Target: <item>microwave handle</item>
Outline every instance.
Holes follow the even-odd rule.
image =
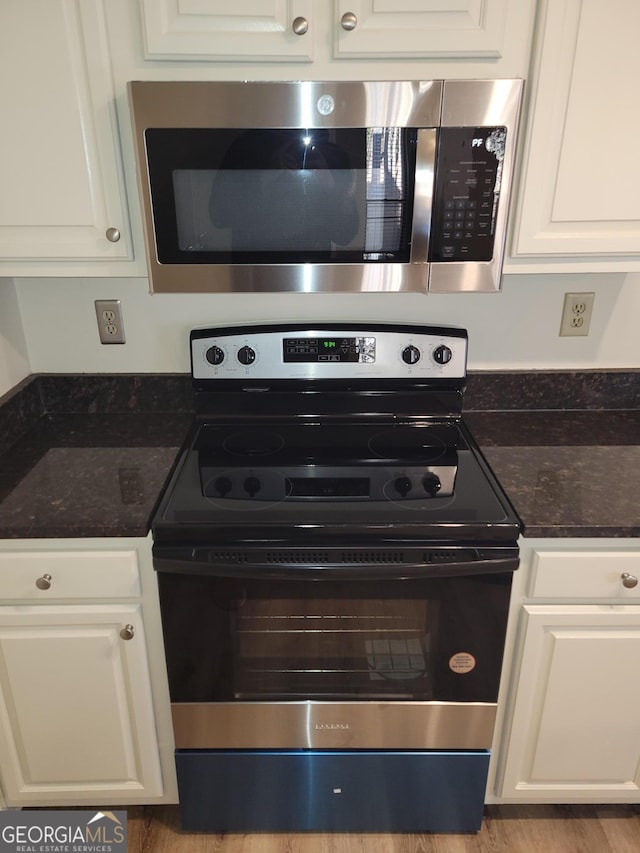
[[[437,135],[436,129],[430,128],[421,128],[417,130],[416,168],[414,186],[414,200],[411,259],[412,263],[427,263],[429,254],[429,242],[430,238],[434,199]]]

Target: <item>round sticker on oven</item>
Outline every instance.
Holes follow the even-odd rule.
[[[476,659],[472,654],[465,652],[460,652],[453,655],[449,660],[449,667],[454,673],[461,674],[465,674],[470,672],[476,667]]]

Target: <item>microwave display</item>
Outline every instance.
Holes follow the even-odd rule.
[[[167,204],[155,204],[156,244],[160,263],[254,263],[267,260],[273,263],[317,263],[408,262],[410,257],[417,130],[396,128],[273,129],[147,129],[146,138],[152,198],[164,198]]]

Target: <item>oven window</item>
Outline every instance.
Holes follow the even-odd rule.
[[[420,603],[394,600],[366,599],[355,601],[317,598],[309,600],[284,599],[249,600],[239,612],[236,624],[235,672],[237,677],[236,694],[239,699],[306,697],[320,698],[329,695],[344,695],[345,688],[359,697],[401,698],[429,691],[427,662],[430,644],[430,626],[437,622]]]
[[[365,129],[293,129],[279,130],[151,129],[146,132],[147,149],[158,258],[161,263],[267,263],[317,262],[409,261],[417,131],[398,128],[369,128]]]
[[[433,580],[330,582],[236,580],[166,573],[158,574],[171,698],[175,702],[318,700],[406,700],[496,701],[502,657],[511,575],[483,575]]]

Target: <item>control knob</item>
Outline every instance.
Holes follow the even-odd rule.
[[[433,354],[433,358],[435,362],[442,365],[447,364],[451,360],[453,355],[452,351],[448,346],[444,345],[439,345],[434,349]]]
[[[250,476],[245,479],[244,484],[244,490],[248,493],[249,497],[253,498],[260,491],[261,485],[260,480],[254,476]]]
[[[215,483],[215,487],[217,494],[224,498],[231,490],[232,488],[232,483],[229,477],[223,475],[216,478]]]
[[[208,362],[213,365],[220,365],[224,361],[225,355],[223,350],[219,346],[214,345],[208,349],[205,356]]]
[[[406,364],[411,365],[416,364],[420,360],[421,354],[419,349],[413,345],[409,345],[403,349],[402,354],[402,359]]]
[[[412,484],[410,478],[406,476],[400,476],[395,479],[394,484],[395,490],[404,498],[412,488]]]
[[[251,365],[255,361],[256,357],[255,351],[252,347],[248,346],[244,346],[239,349],[237,355],[238,361],[242,364],[246,366]]]
[[[424,489],[430,497],[435,497],[440,490],[442,485],[438,476],[432,473],[429,473],[424,476],[422,483]]]

